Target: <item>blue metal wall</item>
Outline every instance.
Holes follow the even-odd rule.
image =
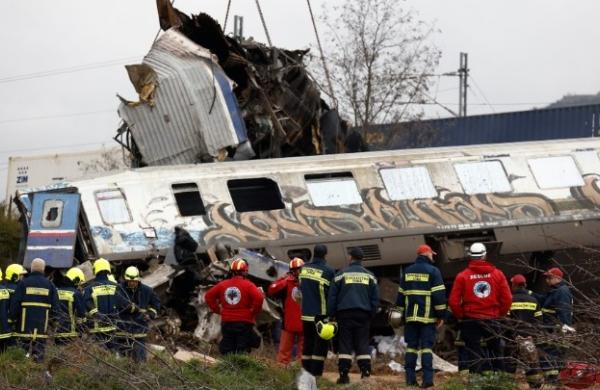
[[[561,108],[536,110],[433,120],[429,120],[394,124],[373,126],[367,132],[367,142],[371,150],[398,149],[420,147],[451,146],[511,142],[588,137],[595,137],[600,135],[600,104],[594,104]]]

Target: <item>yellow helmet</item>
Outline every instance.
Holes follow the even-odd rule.
[[[110,264],[107,260],[103,258],[99,258],[93,263],[93,267],[94,275],[97,275],[99,272],[106,271],[110,274],[111,270]]]
[[[27,272],[23,266],[19,264],[13,263],[15,264],[10,264],[6,269],[6,280],[10,281],[15,282],[17,281],[20,275],[28,274],[27,273]]]
[[[114,283],[117,283],[117,281],[113,274],[108,274],[108,280]]]
[[[66,276],[67,278],[73,282],[75,286],[77,286],[85,282],[85,276],[82,270],[76,267],[72,267],[67,271]]]
[[[127,281],[139,281],[141,280],[140,273],[138,268],[134,266],[129,266],[126,270],[124,274],[124,279]]]
[[[327,322],[319,321],[316,325],[316,329],[319,336],[321,338],[325,340],[329,340],[333,338],[336,334],[338,328],[336,323],[334,322]]]

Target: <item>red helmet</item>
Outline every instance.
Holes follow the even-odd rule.
[[[244,259],[240,258],[237,259],[235,259],[231,264],[231,268],[230,266],[231,271],[240,272],[247,272],[248,270],[248,264]]]
[[[301,268],[303,265],[304,267],[304,261],[300,258],[296,257],[291,260],[289,264],[289,269],[291,270],[295,270]]]

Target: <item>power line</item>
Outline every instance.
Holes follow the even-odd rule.
[[[470,79],[474,82],[473,83],[477,89],[478,90],[478,94],[480,94],[484,100],[494,113],[496,112],[494,108],[489,102],[489,101],[483,92],[483,91],[479,86],[475,79],[474,79],[472,75],[469,74]],[[471,90],[473,90],[472,87]]]
[[[109,113],[115,113],[116,111],[114,108],[109,110],[102,110],[86,112],[71,113],[67,114],[63,114],[40,116],[28,117],[0,120],[0,124],[12,123],[28,121],[43,120],[63,118],[76,117],[96,115],[100,114]]]
[[[100,62],[91,63],[68,67],[60,68],[49,70],[23,74],[4,77],[0,78],[0,83],[7,83],[53,76],[63,74],[79,72],[94,69],[118,65],[122,65],[124,63],[132,61],[139,60],[139,57],[126,57],[128,58],[123,58]]]

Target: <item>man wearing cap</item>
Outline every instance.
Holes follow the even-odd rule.
[[[44,259],[36,258],[31,262],[31,273],[17,285],[14,295],[11,301],[10,314],[16,324],[16,334],[22,347],[31,354],[32,358],[37,362],[43,361],[44,357],[46,341],[48,337],[49,318],[56,316],[59,305],[58,295],[55,285],[44,276],[45,264]]]
[[[325,359],[327,354],[329,342],[320,338],[317,333],[316,323],[327,316],[327,298],[330,285],[334,277],[335,273],[326,263],[327,248],[324,244],[319,244],[314,247],[312,261],[303,266],[299,276],[299,286],[302,298],[301,302],[303,335],[302,363],[302,367],[307,371],[314,376],[321,376],[323,372]]]
[[[572,330],[572,312],[573,300],[571,292],[568,285],[563,279],[564,274],[559,268],[555,267],[544,273],[546,284],[550,286],[550,290],[546,296],[542,304],[543,325],[545,330],[550,334],[555,334],[559,332],[565,332]],[[559,375],[560,371],[564,366],[564,359],[565,349],[557,343],[551,340],[542,345],[542,355],[540,361],[546,384],[559,384]]]
[[[400,278],[400,284],[396,304],[404,315],[406,324],[404,328],[404,336],[407,346],[405,358],[406,381],[408,386],[417,386],[416,369],[417,358],[420,351],[423,376],[422,388],[434,387],[433,381],[434,377],[432,349],[436,340],[436,325],[441,326],[446,315],[447,307],[445,288],[441,273],[433,264],[433,257],[436,253],[427,245],[420,245],[417,249],[417,257],[414,264],[406,268]]]
[[[516,371],[518,363],[521,362],[526,366],[525,376],[530,388],[539,388],[543,379],[537,366],[538,362],[538,356],[534,338],[539,331],[541,318],[542,314],[539,303],[529,290],[526,289],[527,286],[525,277],[521,274],[516,274],[511,279],[512,301],[509,318],[507,321],[505,356],[505,371],[514,374]]]
[[[456,276],[448,302],[453,314],[460,322],[461,335],[465,343],[465,351],[468,358],[470,373],[484,373],[503,370],[503,365],[501,349],[500,319],[505,317],[509,312],[512,299],[511,291],[504,273],[486,260],[486,246],[481,243],[473,243],[469,250],[469,263],[466,269],[461,272]],[[486,345],[481,345],[483,340]]]
[[[348,374],[352,363],[352,352],[355,351],[357,363],[362,373],[361,378],[368,378],[371,373],[371,356],[369,352],[369,334],[371,318],[375,315],[379,302],[379,294],[377,280],[373,274],[362,266],[363,252],[359,247],[354,247],[349,251],[350,265],[336,274],[328,294],[327,310],[330,317],[335,317],[338,323],[339,329],[338,339],[339,343],[338,358],[338,367],[340,376],[337,383],[344,384],[350,383]]]

